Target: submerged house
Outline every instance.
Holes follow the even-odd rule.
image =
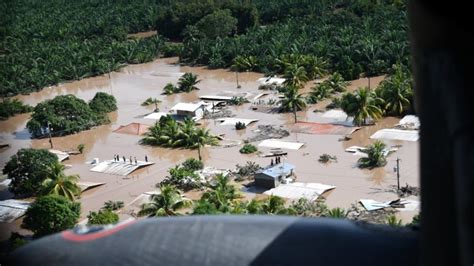
[[[278,186],[285,181],[285,180],[293,175],[293,170],[296,169],[294,165],[285,162],[270,167],[266,169],[262,170],[255,175],[255,184],[256,186],[268,189],[274,188]]]
[[[205,110],[209,108],[208,104],[202,101],[201,102],[195,103],[179,103],[172,107],[171,111],[175,112],[176,116],[184,118],[189,118],[195,120],[197,120],[201,119],[204,115]]]

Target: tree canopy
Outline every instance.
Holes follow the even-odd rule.
[[[49,166],[57,163],[58,159],[56,155],[47,150],[26,148],[27,149],[20,149],[16,154],[12,156],[3,169],[3,173],[7,175],[12,181],[9,186],[10,190],[17,195],[30,196],[37,195],[42,189],[43,182],[49,177]]]
[[[217,10],[210,14],[205,16],[199,20],[196,24],[196,28],[201,32],[208,38],[212,39],[226,37],[230,35],[237,30],[237,19],[232,16],[230,10],[225,9],[223,10]]]
[[[47,196],[42,196],[36,199],[26,211],[22,226],[24,228],[32,231],[36,237],[40,237],[46,235],[58,232],[71,228],[76,224],[80,214],[80,203],[76,202],[72,202],[62,196],[56,195],[49,195]]]
[[[119,220],[119,216],[115,213],[109,209],[103,209],[105,210],[100,210],[97,212],[89,212],[88,217],[87,215],[88,221],[88,225],[101,225],[114,224],[118,222]]]
[[[111,96],[104,93],[97,93],[91,103],[93,109],[83,100],[78,98],[73,95],[61,95],[49,100],[44,101],[35,106],[31,118],[27,124],[27,128],[33,137],[40,137],[47,133],[50,127],[52,136],[59,136],[73,134],[103,124],[108,123],[109,119],[103,111],[112,110],[115,105],[115,99]],[[97,109],[101,112],[96,112]]]
[[[112,112],[117,110],[117,106],[115,97],[106,93],[102,92],[97,92],[93,99],[89,102],[89,105],[92,110],[97,113],[107,113]]]
[[[4,100],[0,102],[0,120],[3,120],[15,115],[18,114],[30,112],[33,110],[33,107],[24,104],[19,100],[14,98],[12,99],[8,98],[4,98]]]

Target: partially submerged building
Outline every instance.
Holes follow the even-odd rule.
[[[210,110],[208,109],[213,107],[207,103],[203,102],[205,101],[201,101],[197,103],[179,103],[174,106],[170,109],[171,111],[175,112],[176,116],[183,118],[187,118],[192,119],[196,121],[199,120],[204,116],[205,110]]]
[[[255,175],[255,184],[256,186],[268,189],[274,188],[278,186],[282,183],[287,182],[285,181],[293,175],[293,170],[296,169],[294,165],[285,162],[270,167],[266,169],[262,170]]]

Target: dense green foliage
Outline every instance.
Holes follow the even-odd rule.
[[[393,65],[393,73],[380,83],[375,92],[383,101],[382,107],[387,114],[396,115],[403,115],[411,111],[412,111],[413,101],[413,96],[412,81],[411,76],[407,69],[400,65]]]
[[[233,33],[237,28],[237,19],[232,16],[231,12],[227,8],[222,10],[217,10],[210,14],[205,16],[198,21],[195,26],[205,37],[212,39],[226,37]]]
[[[249,100],[247,98],[240,96],[235,96],[231,98],[227,103],[229,105],[235,105],[239,106],[244,104],[245,103],[249,103]]]
[[[306,103],[305,99],[302,94],[299,93],[297,88],[295,87],[287,87],[285,92],[283,94],[283,99],[279,101],[280,107],[280,111],[285,112],[292,111],[294,115],[294,122],[297,123],[297,116],[296,112],[300,110],[302,110],[306,107]]]
[[[383,113],[383,109],[379,107],[383,104],[383,100],[376,95],[375,92],[366,87],[359,88],[359,89],[353,93],[347,93],[342,96],[340,104],[341,109],[346,112],[348,116],[353,117],[353,123],[358,126],[367,124],[368,119],[377,120],[382,118]]]
[[[213,145],[217,143],[217,139],[209,133],[209,131],[196,126],[194,121],[187,119],[183,122],[178,122],[168,115],[160,119],[155,125],[149,128],[149,131],[141,141],[141,144],[174,148],[180,148],[180,147],[193,149],[196,148],[200,148],[201,145],[206,144]]]
[[[202,29],[199,25],[205,22],[218,22],[222,21],[223,13],[222,15],[223,10],[229,10],[224,12],[230,12],[231,18],[226,13],[224,22],[233,26],[232,29],[240,33],[258,24],[258,13],[255,6],[245,2],[234,0],[208,1],[180,0],[170,1],[169,5],[162,8],[158,13],[158,18],[156,24],[157,31],[166,37],[173,39],[181,39],[182,37],[188,26],[195,26]],[[217,28],[221,27],[221,24],[215,24],[214,27]],[[225,34],[227,30],[218,29]],[[212,33],[211,38],[217,35]],[[237,22],[235,28],[234,21]],[[209,16],[214,13],[213,17]]]
[[[112,211],[108,209],[103,209],[105,210],[100,210],[97,212],[89,212],[88,217],[87,215],[88,221],[88,225],[101,225],[114,224],[118,222],[119,220],[119,216],[115,213]]]
[[[9,189],[18,196],[28,196],[37,195],[41,190],[43,181],[48,178],[49,174],[48,167],[56,163],[58,160],[57,156],[44,149],[20,149],[16,154],[12,156],[3,169],[3,174],[5,174],[12,180]]]
[[[80,214],[80,203],[76,202],[72,202],[62,196],[56,195],[50,195],[46,196],[42,196],[36,199],[36,201],[32,203],[25,213],[25,217],[23,221],[22,227],[30,230],[34,233],[35,237],[38,237],[54,233],[71,228],[76,224]]]
[[[27,128],[33,137],[40,137],[48,133],[48,123],[50,124],[52,136],[59,136],[73,134],[109,122],[108,116],[103,112],[116,109],[115,99],[111,96],[103,93],[98,92],[89,106],[86,102],[72,95],[61,95],[49,100],[42,102],[35,106],[31,118],[27,124]],[[92,110],[91,106],[95,107]],[[101,112],[96,112],[96,110]]]
[[[57,161],[47,167],[47,178],[43,181],[42,185],[41,194],[45,195],[52,194],[59,195],[64,197],[72,201],[74,201],[76,197],[80,195],[81,190],[77,183],[79,180],[79,175],[66,175],[64,172],[65,168],[66,167]]]
[[[385,166],[387,162],[386,159],[385,150],[386,146],[383,142],[379,141],[377,141],[362,151],[362,152],[367,154],[367,157],[363,157],[358,160],[358,166],[361,168],[372,168],[376,167]]]
[[[245,34],[234,37],[211,39],[200,36],[191,32],[185,34],[183,51],[181,57],[182,62],[194,64],[202,64],[224,68],[240,62],[238,70],[255,70],[266,73],[274,73],[285,74],[287,64],[295,64],[288,58],[303,56],[312,56],[318,58],[305,67],[306,72],[314,66],[320,66],[322,62],[327,62],[327,70],[340,73],[345,80],[357,79],[361,76],[372,76],[387,73],[391,66],[398,62],[404,65],[409,65],[409,56],[406,14],[403,7],[382,1],[365,6],[364,1],[345,1],[344,5],[338,7],[321,1],[295,1],[294,5],[299,7],[306,17],[291,17],[263,27],[253,28]],[[276,14],[277,19],[288,15],[288,10],[277,10],[281,15]],[[260,8],[270,9],[268,3],[261,3]],[[303,66],[302,60],[297,60],[296,65]],[[274,9],[280,9],[283,5],[277,5]],[[315,11],[308,13],[305,9]]]
[[[163,94],[168,95],[184,92],[190,92],[194,90],[198,90],[199,89],[195,86],[201,81],[199,79],[198,81],[198,76],[192,73],[186,73],[182,76],[181,76],[178,82],[177,86],[176,86],[171,83],[167,83],[163,89]]]
[[[196,174],[194,172],[203,168],[203,164],[202,161],[192,158],[188,159],[180,165],[176,165],[168,170],[169,175],[164,178],[165,179],[158,184],[157,183],[157,187],[161,187],[163,185],[172,185],[179,189],[186,191],[196,188],[202,187],[202,185],[199,176]]]
[[[247,161],[245,165],[241,165],[237,164],[236,166],[236,170],[234,174],[236,177],[236,181],[241,181],[249,177],[253,177],[253,175],[257,172],[263,168],[258,164],[252,161]]]
[[[140,216],[146,216],[150,217],[159,216],[173,216],[178,215],[177,211],[184,208],[192,206],[192,201],[182,196],[180,191],[175,187],[171,185],[161,185],[160,188],[161,193],[151,195],[150,198],[151,202],[144,204],[138,214]]]
[[[100,114],[112,112],[117,110],[117,105],[115,97],[106,93],[102,92],[97,92],[93,99],[89,102],[89,105],[91,109],[95,112]]]
[[[246,144],[238,151],[241,153],[245,154],[249,154],[254,153],[258,151],[257,147],[251,144]]]
[[[32,1],[20,0],[18,1],[2,1],[0,9],[9,11],[2,13],[2,35],[7,37],[1,43],[0,52],[6,54],[0,58],[0,86],[2,95],[11,95],[32,92],[65,80],[72,80],[101,74],[116,70],[124,64],[130,64],[147,62],[157,57],[165,44],[163,38],[159,36],[154,36],[144,39],[127,39],[127,33],[150,30],[154,23],[160,1],[153,2],[143,1],[116,1],[112,2],[93,0],[66,1],[62,0]]]
[[[16,99],[4,98],[4,100],[0,102],[0,120],[3,120],[15,115],[18,114],[30,112],[33,110],[33,107],[23,104],[20,100]]]
[[[110,200],[106,202],[105,201],[103,208],[101,209],[115,211],[120,209],[124,207],[124,202],[122,201],[114,201]]]
[[[246,128],[246,124],[242,122],[238,121],[235,125],[235,129],[237,130],[241,130]]]

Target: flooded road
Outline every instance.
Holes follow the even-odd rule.
[[[85,144],[84,154],[72,156],[64,163],[72,166],[66,170],[68,174],[79,174],[82,181],[103,182],[107,184],[83,194],[80,200],[82,204],[82,218],[86,217],[89,212],[97,210],[108,200],[121,200],[127,204],[141,193],[152,190],[166,175],[168,169],[190,157],[197,157],[197,151],[180,149],[176,150],[139,145],[140,136],[115,133],[111,132],[120,126],[135,122],[151,125],[155,122],[142,117],[151,112],[155,106],[143,107],[139,104],[149,97],[156,97],[162,101],[158,106],[162,112],[168,112],[176,103],[198,101],[199,95],[212,95],[228,92],[245,92],[251,94],[250,99],[259,94],[257,79],[263,74],[249,72],[239,73],[238,77],[241,88],[236,90],[236,74],[227,70],[209,70],[203,67],[188,67],[179,65],[176,58],[154,60],[152,63],[128,66],[111,74],[53,86],[32,94],[17,96],[24,102],[33,105],[58,95],[71,94],[88,101],[99,91],[113,94],[117,100],[118,111],[110,114],[111,124],[102,126],[73,135],[53,138],[54,149],[73,150],[80,144]],[[369,198],[382,201],[395,199],[397,195],[384,191],[396,184],[396,175],[392,172],[397,157],[401,158],[401,184],[408,184],[418,186],[419,151],[417,142],[385,141],[388,145],[401,145],[398,151],[388,157],[388,163],[385,167],[372,170],[360,170],[355,166],[358,157],[343,150],[348,147],[354,145],[362,146],[374,142],[368,137],[380,128],[391,127],[398,123],[399,118],[386,118],[372,126],[364,127],[351,135],[352,139],[345,142],[338,141],[341,136],[333,135],[316,135],[293,133],[283,140],[304,142],[303,148],[297,151],[289,151],[285,161],[295,165],[298,182],[314,182],[337,186],[327,197],[327,204],[331,207],[340,207],[347,208],[361,198]],[[251,103],[241,106],[228,108],[239,118],[260,119],[243,130],[237,132],[233,126],[222,126],[214,120],[204,120],[200,122],[215,134],[224,134],[226,139],[243,140],[255,135],[253,131],[260,125],[267,125],[271,124],[289,126],[293,123],[293,114],[285,114],[257,112],[252,110]],[[0,168],[19,149],[24,147],[49,148],[48,139],[30,140],[25,126],[30,115],[24,114],[0,122],[0,142],[10,144],[9,148],[0,150]],[[144,160],[145,155],[156,164],[125,177],[98,173],[90,171],[91,165],[85,163],[96,158],[103,160],[112,159],[114,154]],[[254,161],[264,166],[270,163],[270,158],[260,158],[255,155],[240,155],[239,146],[230,148],[218,147],[205,147],[202,152],[205,165],[220,168],[235,168],[235,164],[243,164],[247,161]],[[199,75],[200,82],[197,86],[201,90],[168,96],[161,95],[163,87],[169,82],[176,83],[180,73],[191,72]],[[298,113],[299,121],[315,121],[320,114],[312,111],[323,108],[318,104]],[[337,156],[337,162],[325,165],[318,162],[318,157],[324,153]],[[360,79],[352,83],[348,90],[353,90],[360,86],[367,86],[368,79]],[[383,77],[371,78],[371,87],[374,88]],[[313,86],[311,82],[306,88]]]

